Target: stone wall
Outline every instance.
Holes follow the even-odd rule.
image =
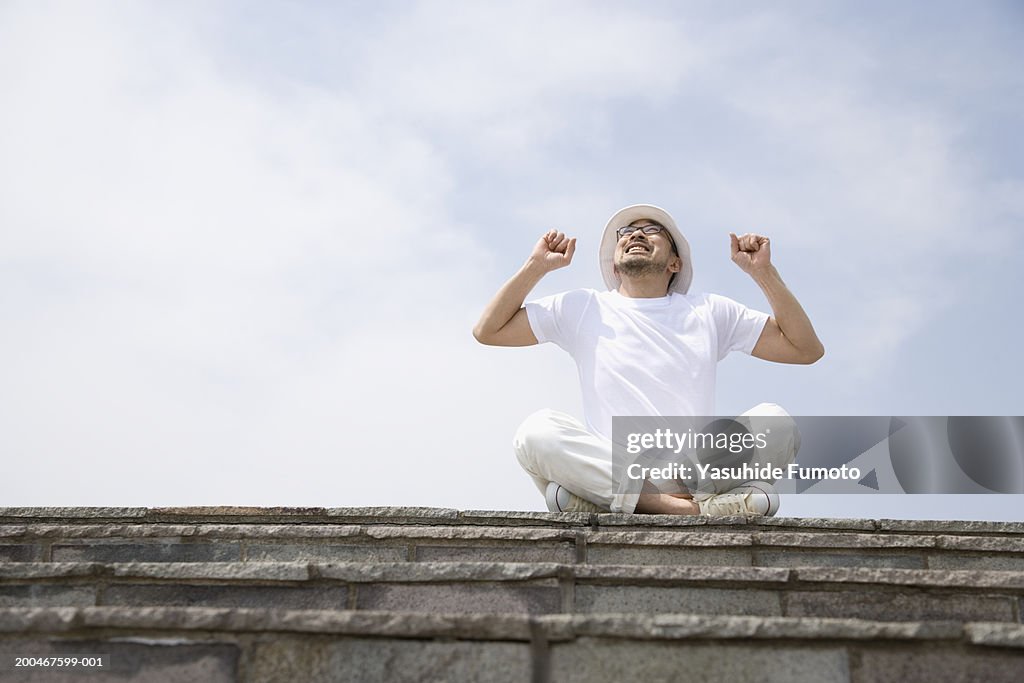
[[[0,681],[538,681],[664,680],[697,676],[701,681],[1017,681],[1024,670],[1024,523],[722,518],[495,512],[408,508],[336,509],[195,508],[149,509],[0,509]],[[108,654],[104,671],[12,666],[14,656],[65,656]]]

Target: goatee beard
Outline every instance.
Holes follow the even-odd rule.
[[[628,276],[632,278],[639,278],[662,273],[667,268],[667,263],[659,263],[653,259],[639,258],[630,258],[627,256],[617,264],[617,268],[621,275]]]

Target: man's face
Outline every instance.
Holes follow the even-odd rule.
[[[635,230],[618,239],[615,252],[614,263],[617,272],[622,276],[636,277],[651,274],[667,272],[674,263],[681,265],[681,261],[674,252],[674,247],[667,229],[650,235],[644,233],[641,228],[660,225],[648,219],[639,219],[629,224]]]

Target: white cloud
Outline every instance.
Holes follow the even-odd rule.
[[[631,10],[574,2],[549,3],[533,0],[516,4],[495,3],[421,2],[383,26],[380,32],[356,42],[362,46],[354,89],[364,103],[383,117],[433,129],[437,135],[457,135],[461,144],[497,164],[534,161],[557,135],[605,131],[602,111],[602,103],[635,99],[643,103],[669,97],[681,77],[694,66],[696,58],[677,26]]]
[[[380,120],[352,94],[295,86],[284,97],[226,77],[177,17],[133,11],[68,18],[55,27],[51,14],[30,6],[8,9],[8,32],[20,38],[6,44],[4,62],[37,64],[31,75],[5,73],[5,89],[13,104],[2,113],[0,177],[9,191],[2,208],[0,241],[9,263],[0,310],[7,333],[0,344],[11,365],[5,369],[3,450],[12,458],[3,497],[8,504],[72,503],[115,504],[250,502],[401,502],[400,494],[368,487],[361,477],[381,466],[409,470],[389,485],[422,485],[424,503],[446,482],[429,468],[438,458],[454,471],[477,442],[482,475],[495,457],[510,465],[508,441],[516,419],[505,416],[519,360],[491,370],[501,391],[480,392],[480,365],[470,373],[462,359],[474,346],[469,331],[478,310],[467,307],[466,290],[493,283],[486,254],[474,236],[450,218],[445,198],[453,185],[444,159],[432,143],[407,126]],[[172,36],[149,44],[134,31],[157,22]],[[482,413],[475,392],[502,402],[494,416]],[[46,487],[12,485],[47,478]]]
[[[1005,181],[985,176],[985,162],[964,144],[966,130],[976,123],[930,90],[899,96],[900,84],[890,81],[888,60],[901,55],[906,46],[815,17],[781,12],[764,12],[717,26],[693,48],[714,55],[707,70],[684,86],[734,117],[733,131],[739,131],[742,152],[734,152],[731,137],[721,137],[722,154],[717,156],[712,143],[686,171],[690,210],[704,221],[769,233],[789,267],[804,276],[793,283],[799,293],[824,287],[844,294],[834,298],[835,310],[815,310],[822,335],[835,341],[829,351],[847,364],[855,364],[865,385],[882,381],[890,359],[909,350],[906,343],[923,329],[963,302],[957,285],[966,268],[1005,249],[1006,225],[1019,224],[1020,217],[1007,219],[1012,206]],[[987,73],[988,64],[973,64],[979,77]],[[729,133],[725,127],[708,131],[710,137]],[[910,91],[920,83],[909,79],[902,86]]]
[[[243,45],[225,6],[140,4],[5,4],[0,11],[0,173],[1,335],[0,448],[10,460],[1,493],[8,504],[171,504],[175,503],[332,504],[410,503],[489,507],[534,507],[540,501],[512,459],[508,443],[517,420],[543,405],[579,411],[572,365],[557,349],[497,350],[475,346],[468,332],[488,296],[525,256],[538,226],[597,231],[618,198],[643,188],[642,202],[684,197],[694,225],[769,225],[784,253],[813,254],[813,263],[791,263],[797,282],[844,294],[841,310],[816,311],[844,360],[866,368],[907,352],[906,339],[949,305],[951,254],[991,255],[1021,221],[1019,177],[985,175],[985,163],[962,149],[963,116],[934,102],[879,96],[878,73],[885,63],[840,26],[816,24],[781,12],[726,19],[581,3],[490,3],[424,2],[368,19],[345,8],[343,21],[314,22],[312,8],[293,24],[260,14],[256,48]],[[595,241],[582,243],[575,266],[546,280],[540,289],[598,284]],[[525,192],[506,179],[523,178],[537,196],[465,224],[466,205]],[[694,243],[709,255],[718,245],[696,233]],[[716,265],[698,263],[698,277],[709,278]],[[630,165],[637,154],[657,163]]]

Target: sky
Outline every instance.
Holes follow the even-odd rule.
[[[510,440],[522,418],[543,406],[581,414],[574,364],[555,346],[497,350],[476,344],[470,331],[493,292],[522,264],[538,237],[552,227],[579,238],[574,264],[543,279],[531,296],[602,285],[596,256],[601,231],[610,214],[630,203],[657,203],[674,215],[694,251],[694,291],[718,292],[758,309],[768,306],[755,284],[729,261],[729,231],[770,235],[774,263],[809,314],[828,351],[821,362],[807,367],[773,365],[734,353],[719,365],[718,413],[735,414],[763,401],[779,402],[793,415],[1024,415],[1020,353],[1024,197],[1024,10],[1018,2],[987,2],[556,2],[64,2],[0,0],[0,457],[0,506],[91,505],[425,506],[539,511],[544,502],[513,457]],[[781,515],[1021,520],[1022,496],[802,496],[787,496]]]

